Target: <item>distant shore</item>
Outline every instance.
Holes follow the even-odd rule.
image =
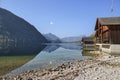
[[[37,70],[33,70],[27,71],[17,75],[7,76],[6,77],[4,76],[0,78],[0,80],[116,80],[120,79],[120,57],[117,57],[106,54],[102,54],[97,57],[85,60],[77,61],[73,62],[69,62],[65,64],[62,64],[59,66],[52,68],[40,70],[39,69]]]

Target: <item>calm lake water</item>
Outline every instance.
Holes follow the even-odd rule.
[[[47,46],[39,53],[31,60],[22,66],[10,72],[8,75],[22,72],[28,70],[37,69],[41,69],[51,67],[56,66],[63,63],[70,62],[78,60],[81,60],[89,58],[89,56],[83,56],[82,53],[82,48],[80,44],[71,44],[65,43],[67,44],[46,44]]]

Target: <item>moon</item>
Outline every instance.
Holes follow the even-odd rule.
[[[51,20],[50,23],[52,26],[54,24]]]

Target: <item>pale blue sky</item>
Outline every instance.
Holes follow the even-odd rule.
[[[120,0],[114,0],[114,11],[112,15],[110,11],[111,8],[112,0],[0,0],[0,7],[4,8],[23,18],[27,21],[33,25],[42,33],[52,33],[60,37],[74,36],[85,35],[89,35],[94,32],[94,28],[97,16],[98,17],[107,17],[116,16],[120,16]]]

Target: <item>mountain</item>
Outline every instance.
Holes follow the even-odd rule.
[[[38,52],[45,47],[41,46],[41,43],[43,43],[47,42],[46,38],[32,25],[23,19],[17,16],[9,11],[2,8],[0,8],[0,55],[25,55],[38,53]]]
[[[83,36],[76,36],[74,37],[66,37],[61,39],[62,42],[81,42],[81,40]]]
[[[61,42],[59,38],[55,35],[51,33],[47,33],[49,34],[43,34],[45,38],[49,41],[53,43],[60,43]]]

